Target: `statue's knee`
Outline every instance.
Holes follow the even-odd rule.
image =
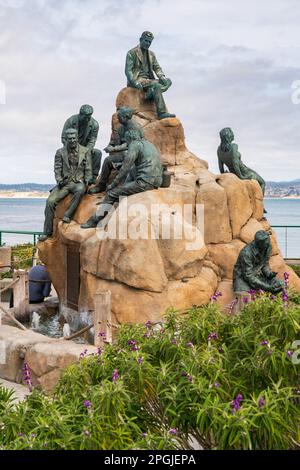
[[[160,91],[161,87],[160,84],[157,82],[156,82],[152,84],[151,87],[154,91],[159,89]]]
[[[79,197],[83,196],[84,195],[86,191],[86,187],[83,185],[81,186],[77,189],[77,190],[75,194]]]
[[[54,211],[57,205],[57,203],[55,199],[53,199],[49,198],[46,205],[48,209]]]

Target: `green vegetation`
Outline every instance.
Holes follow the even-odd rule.
[[[53,395],[49,397],[36,390],[22,403],[12,406],[11,397],[2,389],[0,393],[0,449],[188,449],[190,436],[204,449],[295,449],[299,447],[300,402],[299,365],[297,363],[297,351],[293,351],[293,342],[300,337],[300,295],[290,293],[289,301],[286,294],[277,297],[261,294],[247,304],[241,314],[233,316],[222,314],[214,301],[205,307],[193,308],[185,316],[169,310],[164,324],[126,325],[120,329],[115,343],[90,356],[83,352],[80,362],[66,370]],[[30,383],[29,372],[25,371],[26,381]]]
[[[12,246],[12,269],[29,269],[32,265],[32,259],[36,248],[33,244],[29,243],[24,243],[26,244],[21,244]],[[12,271],[8,272],[0,274],[2,279],[12,277]]]

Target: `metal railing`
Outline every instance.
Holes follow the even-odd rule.
[[[37,237],[38,237],[43,234],[43,232],[33,231],[24,231],[6,230],[0,230],[0,247],[1,247],[3,243],[3,239],[2,234],[11,234],[24,235],[28,235],[33,236],[33,242],[34,246],[36,245],[37,241]]]
[[[33,238],[33,242],[34,246],[36,245],[38,236],[43,235],[43,232],[33,231],[24,231],[4,230],[0,230],[0,248],[2,245],[3,239],[2,234],[8,234],[27,235],[31,235]],[[300,225],[272,225],[271,229],[272,228],[277,229],[277,228],[282,229],[284,229],[284,250],[285,258],[288,258],[288,229],[300,229]],[[300,232],[299,234],[299,252],[300,250]]]
[[[278,229],[276,228],[284,229],[284,256],[286,260],[288,257],[288,229],[300,229],[300,225],[272,225],[271,228]],[[299,253],[300,251],[300,231],[299,233]],[[297,259],[297,256],[293,257],[291,257]]]

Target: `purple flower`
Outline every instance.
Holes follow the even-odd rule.
[[[172,429],[168,429],[170,430],[168,431],[170,435],[176,435],[177,433],[177,429],[175,428],[170,428]]]
[[[216,302],[218,297],[222,296],[222,293],[218,291],[216,292],[212,295],[210,299],[212,303]]]
[[[189,382],[193,382],[193,378],[192,375],[188,375],[187,377]]]
[[[115,369],[113,372],[112,377],[112,381],[115,382],[119,379],[119,376],[118,369]]]
[[[261,346],[270,346],[270,343],[266,340],[262,340],[260,343]]]
[[[247,297],[243,297],[242,300],[243,303],[245,304],[249,303],[249,298]]]
[[[288,294],[286,290],[283,290],[282,293],[282,300],[284,303],[286,307],[288,303],[289,298],[288,295]]]
[[[284,272],[284,284],[286,289],[288,288],[289,282],[289,274],[290,273]]]
[[[218,336],[216,332],[211,332],[213,333],[210,333],[208,337],[208,341],[215,340],[219,337]]]
[[[247,291],[251,296],[251,300],[255,301],[254,300],[256,299],[256,295],[259,293],[255,290],[253,289],[251,289]]]
[[[20,432],[16,435],[18,435],[20,437],[24,436],[24,434]]]
[[[243,396],[240,394],[238,394],[234,400],[230,403],[230,405],[232,409],[232,413],[234,413],[240,409],[241,407],[241,403],[243,400]]]
[[[90,401],[88,400],[86,400],[84,401],[84,405],[87,409],[91,409],[92,406]]]
[[[218,347],[218,351],[221,353],[222,353],[225,351],[221,348],[223,347]]]
[[[132,340],[130,340],[126,343],[129,345],[136,345],[136,341]]]
[[[161,328],[160,331],[161,334],[164,334],[165,332],[165,328]]]
[[[98,337],[101,337],[105,343],[107,340],[105,332],[100,332],[99,334],[98,332]]]
[[[25,361],[22,370],[23,374],[23,378],[29,388],[30,392],[31,392],[33,388],[31,378],[30,370],[28,365]]]
[[[187,372],[183,371],[181,374],[182,375],[180,376],[187,377],[188,373],[187,375]]]
[[[84,350],[81,354],[80,352],[80,357],[81,359],[85,357],[88,351],[89,350],[85,349]]]
[[[293,351],[292,350],[288,350],[287,353],[286,353],[289,358],[291,358],[293,355]]]
[[[147,433],[145,432],[141,434],[141,438],[142,436],[143,438],[147,436]]]
[[[46,441],[44,444],[44,447],[48,447],[49,445],[48,441],[47,443]]]
[[[145,325],[147,329],[151,329],[152,325],[151,321],[149,320],[148,320]]]
[[[143,336],[143,337],[148,338],[150,337],[150,332],[146,332]]]
[[[263,408],[264,407],[266,403],[264,397],[261,396],[258,401],[258,406],[259,408]]]
[[[220,386],[221,385],[217,382],[214,382],[213,386],[216,388],[219,388]]]
[[[176,345],[177,343],[176,339],[174,337],[171,341],[172,344]]]
[[[91,432],[87,430],[84,430],[84,435],[88,437],[91,436]]]
[[[229,305],[228,309],[228,313],[231,314],[232,314],[235,306],[238,302],[238,299],[236,298],[234,299],[233,300]]]
[[[31,438],[35,438],[36,436],[36,434],[32,433],[31,436]]]
[[[143,358],[140,356],[140,358],[139,356],[137,360],[138,362],[140,365],[143,361]]]
[[[194,346],[192,342],[188,342],[187,344],[186,342],[186,346],[190,348],[194,348],[192,347]]]

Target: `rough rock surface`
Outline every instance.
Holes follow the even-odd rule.
[[[5,359],[4,364],[0,364],[0,375],[1,379],[5,379],[17,383],[23,383],[23,378],[22,369],[26,361],[28,365],[33,386],[49,391],[53,390],[64,369],[71,364],[78,361],[83,350],[87,349],[86,354],[93,354],[97,353],[97,348],[90,346],[75,343],[71,341],[53,339],[30,330],[23,331],[15,327],[4,325],[0,325],[0,340],[5,349]]]
[[[183,308],[207,303],[216,289],[225,291],[219,301],[225,311],[233,298],[232,285],[232,270],[241,248],[253,238],[258,229],[270,230],[269,224],[263,217],[263,195],[257,181],[241,180],[231,173],[215,175],[209,171],[207,163],[194,155],[186,148],[182,123],[176,118],[157,120],[153,104],[144,100],[142,92],[125,87],[118,95],[116,107],[130,106],[135,109],[134,119],[143,127],[146,137],[157,146],[161,153],[162,162],[174,173],[170,187],[136,194],[124,201],[101,223],[101,228],[82,230],[78,225],[86,220],[96,211],[97,204],[103,195],[85,196],[80,205],[71,224],[67,225],[61,222],[69,197],[57,207],[54,237],[39,244],[40,256],[47,266],[63,307],[67,306],[66,279],[66,245],[76,243],[80,250],[80,279],[79,312],[90,312],[94,310],[94,296],[97,291],[110,290],[112,294],[112,320],[117,323],[159,321],[168,307]],[[290,271],[283,261],[274,232],[272,236],[273,253],[271,264],[282,279],[284,271]],[[300,279],[291,273],[290,284],[300,292]],[[116,132],[117,120],[115,113],[112,118],[112,131]],[[204,206],[203,218],[196,219],[196,212]],[[130,238],[126,230],[126,217],[130,227]],[[160,211],[151,212],[158,204]],[[112,227],[118,227],[115,235]],[[181,230],[181,238],[176,230]],[[171,236],[166,236],[169,230]]]

